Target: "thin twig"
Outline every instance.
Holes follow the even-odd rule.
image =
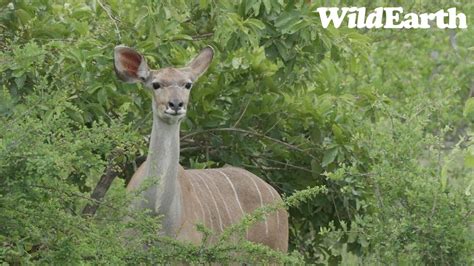
[[[270,167],[262,165],[257,166],[253,165],[245,164],[241,164],[244,166],[250,168],[256,169],[269,170],[276,171],[287,170],[287,169],[280,167]],[[253,160],[252,162],[254,162]]]
[[[276,160],[275,160],[265,157],[264,159],[277,164],[284,165],[284,166],[300,170],[310,173],[313,173],[312,170],[311,170],[307,168],[291,164],[287,162],[283,162]]]
[[[167,41],[173,42],[178,41],[197,41],[205,39],[207,39],[213,36],[215,34],[212,32],[208,32],[210,33],[205,33],[191,36],[191,39],[183,38],[175,38],[168,40],[164,40]]]
[[[115,27],[117,36],[118,36],[118,40],[120,41],[122,40],[119,28],[117,23],[118,19],[114,17],[111,13],[111,10],[103,4],[101,0],[97,0],[97,1],[101,7],[106,13],[108,16],[112,21]]]
[[[458,54],[458,48],[456,36],[456,32],[454,30],[450,30],[449,33],[449,38],[450,44],[452,48],[456,54],[457,56]]]
[[[246,105],[241,113],[241,114],[236,122],[234,123],[233,128],[236,128],[237,126],[240,122],[244,116],[246,112],[251,101],[251,99],[248,100]]]
[[[264,134],[266,135],[274,128],[280,123],[283,118],[280,117],[271,127],[266,130]]]
[[[208,32],[210,33],[205,33],[192,36],[193,40],[196,40],[205,39],[213,36],[215,34],[212,32]]]

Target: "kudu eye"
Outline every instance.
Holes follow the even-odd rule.
[[[189,82],[185,84],[185,87],[186,89],[190,89],[192,87],[192,83]]]
[[[152,85],[155,91],[156,90],[158,89],[161,88],[161,85],[157,82],[153,83]]]

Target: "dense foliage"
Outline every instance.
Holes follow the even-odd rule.
[[[2,0],[0,7],[0,260],[12,263],[91,263],[96,264],[151,263],[182,260],[198,262],[248,262],[277,261],[298,264],[303,261],[315,263],[471,264],[474,245],[472,226],[472,199],[474,164],[473,124],[474,120],[474,37],[472,26],[466,30],[389,30],[323,29],[314,10],[328,1],[276,1],[254,0],[232,1],[162,1],[82,0],[76,1]],[[112,49],[117,44],[125,44],[143,52],[152,68],[184,64],[205,45],[212,45],[216,51],[213,65],[192,90],[190,109],[182,125],[181,164],[190,168],[218,167],[227,164],[243,167],[262,177],[286,196],[290,214],[290,255],[278,254],[258,245],[245,242],[194,247],[156,236],[160,217],[151,217],[144,213],[128,213],[127,203],[133,195],[126,195],[123,187],[147,151],[147,139],[151,126],[151,106],[149,94],[141,86],[123,84],[116,79],[112,66]],[[81,209],[91,200],[89,195],[106,167],[112,163],[120,173],[95,217],[81,217]],[[474,14],[474,4],[470,2],[449,4],[394,1],[408,10],[427,12],[455,6],[470,19]],[[268,206],[232,229],[237,232],[277,206]],[[392,2],[378,1],[368,4],[361,1],[342,1],[341,6],[394,6]],[[136,239],[125,238],[130,229],[138,232]]]

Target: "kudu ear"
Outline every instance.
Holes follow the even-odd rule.
[[[212,47],[208,46],[204,48],[200,51],[200,53],[186,66],[190,68],[193,75],[196,80],[199,76],[200,76],[206,71],[210,64],[213,58],[214,52]]]
[[[122,80],[129,83],[144,82],[148,77],[150,71],[145,59],[142,55],[131,48],[124,46],[120,45],[115,47],[114,52],[114,65],[115,71],[118,77]]]

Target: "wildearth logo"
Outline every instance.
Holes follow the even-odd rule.
[[[319,13],[322,25],[326,29],[332,21],[335,28],[339,28],[347,16],[347,24],[349,28],[365,28],[369,29],[374,28],[401,29],[426,29],[435,24],[438,28],[442,29],[449,28],[449,29],[460,28],[464,29],[467,28],[466,15],[462,13],[457,13],[456,8],[449,8],[446,13],[443,9],[433,13],[408,13],[403,16],[403,7],[381,7],[375,8],[373,12],[367,14],[365,7],[320,7],[313,11]]]

